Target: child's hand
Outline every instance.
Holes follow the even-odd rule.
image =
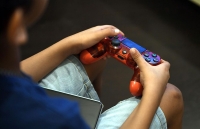
[[[104,25],[102,26],[97,26],[86,30],[73,35],[69,37],[68,38],[69,42],[73,44],[73,48],[71,49],[74,49],[73,52],[74,50],[73,54],[77,54],[81,52],[81,51],[86,49],[94,45],[104,38],[110,36],[114,36],[120,34],[125,35],[120,30],[113,26],[109,25]]]
[[[166,85],[168,81],[170,76],[169,71],[170,65],[167,61],[161,60],[161,63],[159,65],[155,66],[153,66],[146,62],[139,52],[138,53],[137,49],[132,48],[130,51],[131,54],[133,58],[137,64],[140,70],[140,81],[144,88],[143,92],[143,96],[145,93],[156,94],[154,93],[162,95],[164,93],[166,86]]]

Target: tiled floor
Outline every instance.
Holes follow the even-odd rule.
[[[22,56],[25,58],[49,46],[59,40],[65,37],[75,33],[97,25],[108,24],[114,25],[122,30],[128,38],[157,53],[164,59],[171,63],[171,75],[170,82],[176,85],[182,92],[184,97],[185,107],[183,122],[183,129],[196,129],[200,128],[200,61],[198,57],[200,53],[200,8],[187,1],[159,0],[153,0],[149,1],[141,0],[126,0],[120,1],[108,0],[110,1],[102,0],[89,0],[85,1],[81,0],[72,0],[74,1],[62,0],[56,1],[50,0],[48,8],[43,16],[30,30],[29,44],[21,48],[23,52]],[[131,96],[128,90],[129,81],[132,75],[133,71],[113,59],[110,59],[105,69],[104,76],[103,89],[101,99],[104,104],[106,109],[114,105],[119,101],[127,98]]]

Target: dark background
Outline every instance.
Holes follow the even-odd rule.
[[[164,59],[170,62],[171,66],[170,73],[171,71],[171,77],[169,82],[174,84],[182,91],[185,104],[183,123],[183,129],[200,129],[200,123],[200,63],[200,7],[188,1],[162,0],[153,0],[149,1],[145,0],[123,0],[119,1],[113,0],[75,0],[71,1],[67,0],[50,0],[46,11],[41,19],[33,26],[29,30],[29,43],[25,46],[22,47],[23,54],[22,55],[23,59],[28,57],[40,51],[65,37],[97,25],[110,24],[115,26],[122,30],[126,35],[130,39],[158,54]],[[130,79],[133,73],[130,69],[113,59],[109,59],[104,74],[104,79],[101,99],[105,106],[104,111],[118,102],[131,96],[128,89]]]

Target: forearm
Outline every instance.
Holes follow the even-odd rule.
[[[21,70],[32,77],[34,81],[38,82],[40,80],[50,72],[54,69],[67,57],[72,54],[73,54],[73,50],[74,51],[71,43],[70,38],[66,38],[56,43],[44,50],[22,61],[21,62]]]
[[[59,65],[64,59],[70,55],[80,53],[81,51],[86,49],[92,46],[97,43],[104,38],[108,36],[114,36],[120,34],[125,35],[115,27],[110,25],[104,25],[102,26],[97,26],[78,33],[68,37],[62,40],[48,48],[37,54],[21,62],[21,70],[30,75],[35,81],[39,81],[51,71]]]
[[[150,126],[153,118],[156,112],[158,107],[159,107],[162,96],[162,94],[157,94],[154,92],[153,92],[149,94],[144,94],[140,102],[133,112],[131,114],[123,124],[121,127],[121,129],[149,129]]]

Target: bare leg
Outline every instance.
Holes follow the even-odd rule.
[[[101,89],[102,81],[102,74],[106,64],[106,60],[104,59],[102,59],[96,62],[91,64],[85,65],[84,66],[90,79],[90,80],[92,83],[96,91],[100,98]]]
[[[160,106],[163,111],[165,115],[167,120],[167,124],[169,129],[181,129],[182,127],[182,120],[184,108],[184,106],[182,94],[180,90],[178,88],[171,84],[167,84],[167,87],[165,92],[162,98],[162,100]]]
[[[84,66],[91,81],[96,91],[100,98],[101,91],[102,81],[102,74],[106,64],[106,60],[103,60],[103,59],[99,61],[92,64],[86,65],[84,65]]]

